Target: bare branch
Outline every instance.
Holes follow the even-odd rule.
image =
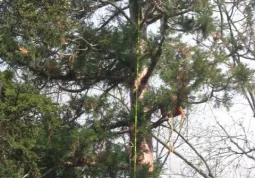
[[[170,150],[169,146],[166,144],[156,136],[152,133],[153,138],[155,138],[158,142],[162,144],[162,146],[163,146],[169,150],[169,152],[172,151],[173,153],[174,154],[182,160],[191,167],[203,177],[206,178],[214,178],[208,175],[202,170],[197,167],[191,162],[189,161],[183,156],[175,150],[173,149]]]
[[[182,137],[182,141],[183,139],[185,143],[193,150],[204,163],[208,171],[210,177],[213,177],[211,170],[211,169],[204,158],[203,157],[195,148],[188,140],[184,138],[182,134],[174,128],[173,127],[174,132],[176,132],[181,139]]]

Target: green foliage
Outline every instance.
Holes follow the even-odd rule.
[[[2,159],[1,162],[3,167],[8,171],[8,167],[13,167],[21,173],[33,172],[36,174],[40,174],[37,166],[37,162],[39,158],[37,153],[33,150],[37,144],[36,140],[41,133],[47,131],[42,128],[42,125],[55,127],[57,123],[56,116],[56,112],[58,108],[46,97],[42,95],[32,87],[24,84],[14,84],[12,80],[13,80],[13,73],[8,70],[0,73],[1,90],[0,105],[0,115],[1,113],[0,122],[0,126],[1,130],[0,134],[1,150],[0,154]],[[1,177],[7,176],[5,172],[2,172]]]
[[[138,11],[126,18],[126,13],[138,8],[131,9],[134,1],[130,1],[129,5],[123,2],[108,1],[70,0],[17,0],[9,1],[0,1],[0,60],[11,69],[0,73],[0,177],[23,177],[27,175],[31,177],[81,177],[85,176],[104,177],[121,177],[130,176],[132,161],[133,137],[134,109],[137,102],[138,136],[139,141],[146,138],[151,131],[152,125],[161,111],[160,119],[164,109],[166,114],[181,106],[184,108],[193,103],[204,102],[213,97],[216,107],[223,105],[230,108],[231,91],[239,84],[246,84],[250,82],[254,73],[250,68],[240,63],[227,71],[223,71],[222,64],[229,63],[229,55],[224,51],[232,51],[231,45],[237,46],[235,40],[230,36],[211,40],[211,35],[219,28],[213,16],[214,7],[209,1],[203,0],[190,1],[186,0],[157,2],[145,1],[141,3],[142,18],[140,26],[142,30],[138,32],[138,26],[133,17],[138,16]],[[134,86],[138,72],[145,68],[149,71],[138,85],[145,92],[136,102]],[[156,177],[160,175],[161,167],[156,167],[153,173],[148,172],[148,166],[140,165],[140,171],[138,177]],[[160,27],[157,33],[146,34],[149,26],[160,21]],[[195,38],[198,44],[183,43],[183,36],[188,34]],[[251,17],[252,12],[251,5],[246,9]],[[248,22],[252,26],[252,18],[248,16]],[[208,38],[204,46],[199,44]],[[155,83],[151,82],[152,78],[159,81]],[[139,58],[139,67],[136,66]],[[218,95],[213,94],[223,91]]]
[[[3,163],[5,164],[1,163],[0,164],[0,174],[2,178],[17,178],[21,177],[18,173],[18,169],[16,168],[15,163],[11,163],[13,162],[11,161],[7,162]]]
[[[241,63],[236,66],[236,67],[231,70],[234,78],[237,82],[242,82],[240,83],[245,84],[250,81],[251,81],[251,78],[252,80],[254,74],[254,70],[250,69],[247,65]]]
[[[206,12],[207,13],[203,12],[202,11],[202,15],[198,18],[198,22],[197,22],[201,33],[203,36],[203,38],[207,38],[210,34],[210,33],[215,31],[215,28],[213,23],[213,19],[210,13]]]

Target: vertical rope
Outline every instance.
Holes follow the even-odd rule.
[[[138,98],[139,92],[138,94],[139,88],[140,83],[136,82],[135,86],[136,90],[136,94],[135,99],[136,100],[135,105],[135,109],[134,126],[134,178],[136,178],[137,166],[136,167],[137,163],[137,132],[138,114]],[[140,61],[140,53],[141,55],[140,46],[140,34],[140,21],[141,17],[140,8],[140,4],[138,7],[138,11],[137,28],[137,38],[136,61],[136,79],[139,75]]]

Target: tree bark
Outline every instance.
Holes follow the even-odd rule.
[[[135,146],[135,136],[134,132],[137,131],[137,144],[136,142],[137,150],[136,162],[137,164],[137,173],[135,173],[141,177],[151,177],[147,175],[151,175],[154,169],[153,164],[153,150],[151,130],[150,127],[145,128],[150,125],[150,116],[143,118],[145,113],[143,107],[138,107],[137,113],[134,113],[133,118],[135,117],[135,114],[137,114],[137,118],[138,128],[136,129],[133,121],[130,122],[129,131],[130,129],[130,138],[131,146]],[[140,42],[137,41],[138,38],[134,39],[134,45],[132,51],[136,54],[133,56],[137,55],[138,48],[142,48],[143,47],[136,44],[143,45],[142,38],[146,38],[147,23],[143,23],[142,27],[138,28],[140,24],[137,22],[142,20],[142,8],[139,0],[129,0],[130,19],[136,24],[136,29],[141,31],[137,31],[137,35],[140,35]],[[145,84],[140,80],[138,84],[136,80],[140,77],[143,78],[144,76],[143,71],[139,71],[138,75],[133,79],[132,85],[130,89],[130,97],[131,107],[133,111],[135,111],[136,104],[140,105],[142,103],[142,99],[141,95],[146,88],[141,86]],[[134,149],[133,147],[132,159],[134,162]],[[142,61],[138,61],[140,66]],[[137,97],[135,96],[137,91]],[[135,100],[139,100],[138,102]],[[137,59],[133,60],[136,61]],[[143,54],[138,54],[141,55]]]
[[[153,162],[153,150],[152,139],[151,130],[147,133],[146,134],[146,138],[144,138],[138,142],[139,144],[138,155],[137,159],[138,167],[138,171],[144,169],[145,167],[150,175],[152,173],[154,169]]]

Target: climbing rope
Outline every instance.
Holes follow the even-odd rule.
[[[136,174],[137,168],[136,170],[137,158],[137,133],[138,113],[138,101],[139,95],[138,91],[139,85],[141,83],[136,82],[135,85],[135,94],[136,92],[135,101],[135,109],[134,126],[134,178],[136,178]],[[140,57],[141,53],[140,46],[140,28],[141,20],[140,22],[141,16],[140,9],[138,6],[138,11],[137,28],[137,38],[136,55],[136,79],[139,75],[140,61]]]

